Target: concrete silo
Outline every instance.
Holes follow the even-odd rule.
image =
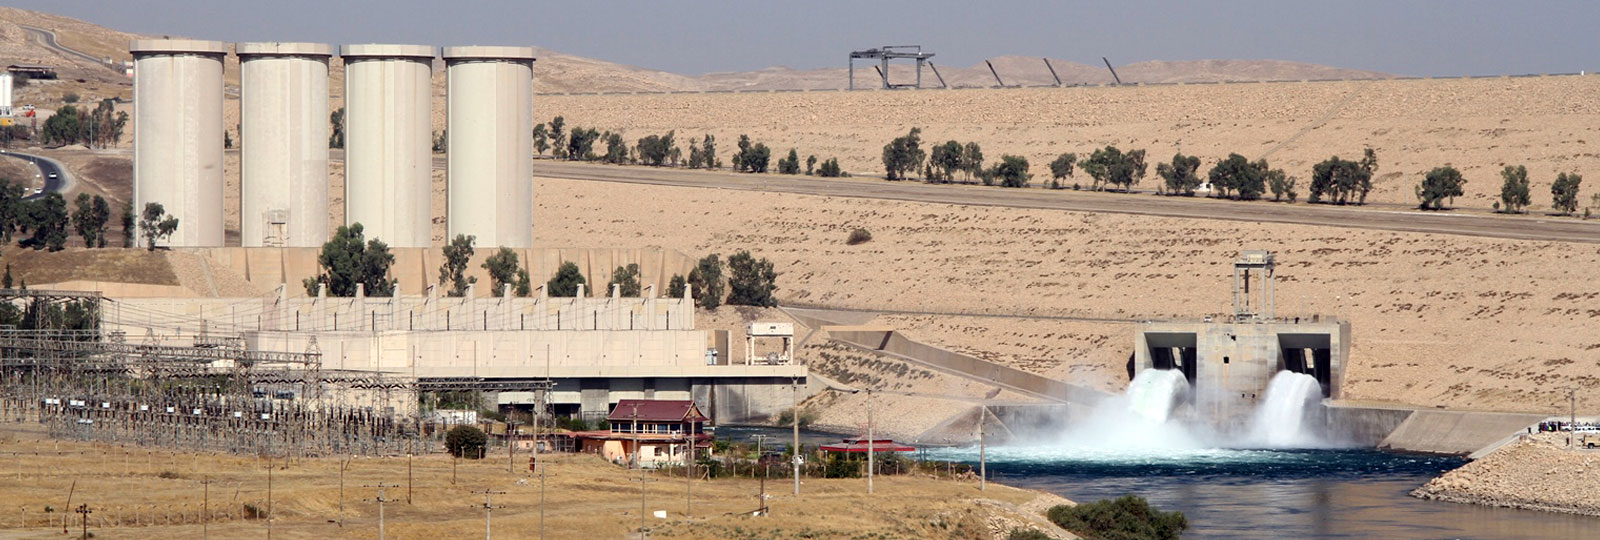
[[[431,70],[436,51],[430,46],[406,45],[362,44],[344,46],[341,55],[345,66],[346,88],[345,98],[346,172],[345,199],[347,224],[361,223],[368,239],[377,238],[394,247],[428,247],[431,243]]]
[[[330,45],[310,43],[240,43],[235,48],[240,59],[242,88],[241,121],[242,158],[241,239],[242,246],[320,247],[328,238],[329,84],[329,60],[334,51]]]
[[[460,234],[475,235],[479,246],[521,248],[532,247],[532,101],[533,49],[529,47],[463,46],[443,49],[448,79],[448,128],[447,132],[448,172],[448,239]]]
[[[142,212],[146,202],[160,203],[168,214],[179,219],[177,230],[161,244],[176,247],[214,247],[223,245],[223,155],[224,137],[223,114],[223,61],[228,49],[224,42],[165,39],[161,40],[133,40],[129,47],[134,59],[134,212]]]

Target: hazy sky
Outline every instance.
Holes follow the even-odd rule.
[[[803,68],[843,66],[847,51],[889,44],[920,44],[937,53],[936,63],[961,67],[998,55],[1049,56],[1093,64],[1106,55],[1117,65],[1145,60],[1282,59],[1418,76],[1573,72],[1600,69],[1600,2],[1589,0],[1551,1],[1372,1],[1121,1],[1111,2],[928,0],[913,2],[822,0],[780,2],[704,0],[551,1],[409,0],[0,0],[0,4],[63,14],[120,30],[231,41],[389,42],[440,45],[535,45],[573,54],[685,74],[756,69],[776,65]]]

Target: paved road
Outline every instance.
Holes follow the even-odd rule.
[[[48,49],[64,56],[80,58],[108,69],[116,70],[116,68],[106,64],[103,59],[87,53],[66,47],[60,44],[55,33],[48,29],[24,25],[19,25],[30,37]]]
[[[52,159],[40,156],[19,153],[10,151],[0,150],[1,154],[29,161],[39,169],[39,178],[44,181],[43,191],[35,196],[30,189],[23,200],[30,200],[42,196],[46,193],[66,191],[72,184],[70,175],[65,167],[59,162]]]
[[[1415,210],[1231,201],[1188,197],[1163,197],[1151,195],[1000,188],[962,185],[933,185],[917,182],[892,182],[875,179],[837,179],[769,174],[757,175],[661,168],[612,166],[536,159],[533,173],[538,176],[594,181],[806,194],[824,196],[899,200],[915,202],[1099,212],[1170,217],[1295,224],[1529,240],[1600,243],[1600,222],[1541,216],[1508,216],[1463,212],[1423,212]]]

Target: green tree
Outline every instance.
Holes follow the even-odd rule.
[[[1142,497],[1127,495],[1116,499],[1079,504],[1075,506],[1059,505],[1048,510],[1047,517],[1055,524],[1077,535],[1091,539],[1120,540],[1177,540],[1188,525],[1186,517],[1179,511],[1164,512],[1152,507]]]
[[[79,193],[75,200],[75,208],[71,217],[73,228],[84,241],[86,248],[105,248],[107,227],[111,216],[109,206],[105,199],[99,195],[91,196],[86,193]]]
[[[962,153],[962,169],[966,174],[966,180],[971,181],[973,176],[980,174],[983,169],[984,156],[980,146],[977,142],[967,142]]]
[[[1020,188],[1027,187],[1032,175],[1028,172],[1029,164],[1025,158],[1012,155],[1001,155],[1001,162],[995,165],[991,173],[994,178],[998,179],[1002,187]]]
[[[6,289],[12,289],[14,284],[12,273],[11,264],[7,263],[5,267],[3,278],[0,278],[0,286]]]
[[[883,147],[882,158],[887,178],[891,180],[905,179],[920,168],[926,156],[920,145],[920,128],[913,127],[907,135],[895,138]]]
[[[1453,198],[1463,194],[1463,187],[1466,182],[1459,171],[1447,164],[1446,166],[1434,168],[1426,174],[1423,180],[1416,188],[1416,195],[1420,203],[1419,208],[1425,210],[1438,210],[1443,209],[1445,199],[1449,199],[1453,202]]]
[[[816,155],[809,155],[806,161],[805,175],[812,176],[815,172],[815,167],[818,161]]]
[[[733,158],[733,167],[736,172],[764,173],[768,170],[771,154],[770,149],[761,143],[752,143],[748,136],[741,134],[737,144],[738,149]]]
[[[364,293],[369,296],[392,296],[397,281],[388,277],[390,268],[395,260],[385,243],[376,238],[369,240],[364,239],[363,228],[359,222],[348,226],[340,226],[330,240],[323,245],[318,257],[319,272],[317,276],[303,280],[307,295],[315,298],[321,285],[326,285],[329,295],[337,297],[350,297],[355,295],[358,284],[363,286]]]
[[[691,141],[690,152],[690,156],[688,164],[689,168],[698,168],[713,169],[720,168],[722,165],[716,156],[716,149],[715,136],[706,133],[702,142]]]
[[[431,150],[434,153],[444,153],[448,151],[448,129],[436,132],[435,131],[432,139]]]
[[[777,287],[775,283],[777,275],[771,262],[765,258],[757,259],[746,251],[741,250],[728,258],[729,280],[728,278],[729,295],[727,301],[729,305],[744,305],[770,307],[777,305],[773,294]]]
[[[1501,172],[1503,180],[1499,204],[1501,211],[1508,213],[1522,213],[1531,202],[1531,192],[1526,167],[1521,165],[1514,166],[1506,165]]]
[[[928,161],[928,166],[931,170],[931,174],[926,175],[929,182],[952,182],[955,172],[963,169],[963,146],[958,141],[950,140],[940,145],[936,145],[931,148]]]
[[[1141,181],[1146,173],[1145,154],[1144,150],[1135,150],[1125,153],[1113,146],[1107,146],[1102,149],[1095,150],[1088,159],[1081,164],[1081,169],[1094,179],[1093,188],[1097,190],[1107,187],[1120,187],[1125,190]]]
[[[497,297],[503,296],[505,286],[510,285],[513,289],[512,294],[519,297],[525,297],[531,294],[530,276],[527,270],[520,267],[519,259],[516,253],[509,248],[501,247],[492,255],[487,258],[481,267],[485,269],[490,277],[493,295]]]
[[[823,177],[840,177],[847,176],[841,168],[836,158],[830,158],[823,162],[818,169],[818,176]]]
[[[541,123],[534,126],[532,133],[532,145],[536,154],[542,155],[550,146],[548,129],[545,123]]]
[[[135,247],[135,238],[136,232],[134,207],[131,199],[123,204],[121,220],[123,243],[122,248],[130,248]]]
[[[640,281],[640,266],[636,263],[631,263],[625,266],[620,266],[615,269],[607,287],[608,291],[614,288],[620,287],[620,294],[624,297],[636,297],[640,296],[642,289]]]
[[[714,310],[722,304],[725,284],[722,272],[722,264],[719,254],[711,254],[699,260],[688,276],[687,281],[696,302],[702,308]]]
[[[482,430],[474,426],[466,425],[458,425],[446,432],[446,449],[453,457],[468,459],[482,459],[486,454],[487,436]]]
[[[13,240],[14,235],[25,227],[28,207],[23,198],[26,194],[26,190],[22,184],[0,179],[0,242],[9,243]]]
[[[147,250],[155,251],[157,241],[170,237],[176,230],[179,224],[178,218],[168,215],[161,204],[157,202],[147,202],[143,210],[138,227],[145,240]]]
[[[42,139],[45,144],[65,145],[79,143],[82,136],[87,134],[88,119],[83,117],[75,106],[65,105],[45,121],[41,129]]]
[[[81,95],[74,93],[68,93],[63,96],[63,102],[69,104],[73,104],[78,103],[81,99]]]
[[[79,138],[92,147],[106,148],[120,141],[129,119],[127,112],[115,112],[115,102],[109,98],[100,101],[96,108],[84,120],[81,129],[86,130]]]
[[[1265,190],[1264,171],[1250,163],[1244,156],[1234,153],[1217,163],[1208,173],[1209,179],[1215,189],[1225,197],[1249,200],[1256,198]]]
[[[570,160],[593,161],[596,157],[593,150],[594,144],[600,137],[600,133],[596,130],[591,128],[573,127],[568,135],[565,156]]]
[[[1334,204],[1364,204],[1364,200],[1371,188],[1371,179],[1377,167],[1375,155],[1368,148],[1362,162],[1347,161],[1334,156],[1313,166],[1309,197],[1310,202],[1316,203],[1325,201]]]
[[[657,167],[665,165],[675,149],[675,131],[669,131],[664,136],[650,135],[638,140],[636,147],[640,160],[643,164]]]
[[[65,200],[59,193],[52,192],[27,203],[27,216],[24,223],[32,232],[32,237],[24,241],[24,245],[36,249],[45,248],[52,252],[62,250],[69,235],[70,218]]]
[[[606,153],[603,158],[604,162],[612,164],[625,164],[629,161],[628,156],[628,148],[620,133],[615,133],[607,131],[602,137],[606,144]]]
[[[667,296],[671,298],[681,298],[687,286],[684,276],[680,274],[675,274],[669,281],[667,287]]]
[[[1061,153],[1050,165],[1052,177],[1050,184],[1050,188],[1055,189],[1059,189],[1063,187],[1062,180],[1073,175],[1077,159],[1076,153]]]
[[[449,285],[447,296],[460,297],[465,295],[468,286],[476,282],[476,277],[466,276],[465,272],[474,253],[475,236],[458,234],[443,248],[444,260],[439,269],[439,286]]]
[[[796,150],[792,148],[786,158],[778,160],[778,172],[781,174],[787,174],[794,175],[800,173],[800,163],[798,154]]]
[[[330,114],[330,129],[329,148],[342,149],[345,147],[345,133],[344,126],[345,108],[341,107]]]
[[[570,261],[565,261],[559,266],[555,275],[547,281],[546,288],[547,294],[552,297],[577,297],[580,285],[585,285],[587,281],[576,264]]]
[[[1202,180],[1196,173],[1202,161],[1196,156],[1185,156],[1180,152],[1175,154],[1170,163],[1162,163],[1157,165],[1156,174],[1164,180],[1166,192],[1171,195],[1193,195],[1195,189],[1201,185]]]
[[[566,153],[568,148],[566,137],[566,132],[564,131],[565,123],[563,116],[557,116],[548,123],[551,142],[555,156],[559,158],[567,157]]]
[[[1576,210],[1582,178],[1580,174],[1575,173],[1560,173],[1551,188],[1553,199],[1553,207],[1563,215],[1571,215]]]
[[[1289,203],[1294,203],[1298,196],[1296,189],[1297,178],[1289,177],[1282,169],[1273,169],[1268,172],[1267,179],[1269,188],[1273,195],[1273,201],[1279,201],[1286,197]]]

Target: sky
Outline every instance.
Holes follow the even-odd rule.
[[[793,2],[701,0],[484,1],[479,0],[0,0],[0,4],[69,16],[124,31],[230,41],[313,41],[331,43],[409,43],[439,45],[534,45],[570,54],[686,74],[752,70],[776,65],[796,68],[843,67],[848,51],[885,45],[918,44],[935,53],[939,65],[966,66],[1000,55],[1046,56],[1097,65],[1103,55],[1117,65],[1148,60],[1279,59],[1416,76],[1439,76],[1577,72],[1600,70],[1600,1],[1365,0],[1331,1],[1194,0],[1101,2],[972,0],[873,1],[815,0]]]

